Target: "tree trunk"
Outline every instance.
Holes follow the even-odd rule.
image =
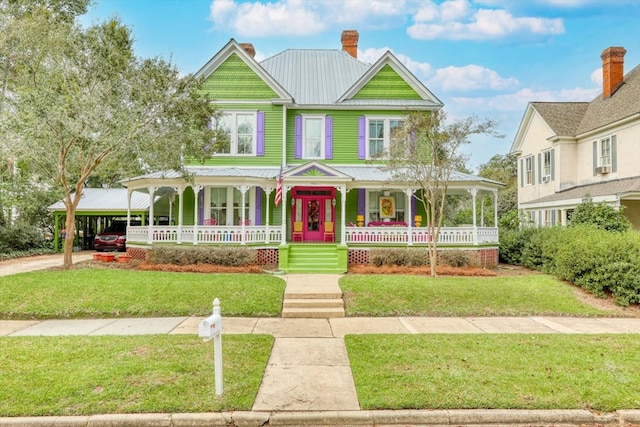
[[[72,254],[73,252],[73,245],[75,238],[75,209],[67,208],[67,214],[66,218],[65,225],[66,234],[64,244],[64,258],[63,269],[69,269],[73,268]]]

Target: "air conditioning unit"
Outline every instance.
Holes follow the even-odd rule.
[[[605,174],[610,173],[610,166],[603,166],[599,169],[601,169],[600,173]]]
[[[544,175],[542,178],[542,182],[545,183],[549,182],[551,179],[550,175]]]

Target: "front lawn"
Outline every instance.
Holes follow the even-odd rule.
[[[280,315],[285,286],[283,279],[264,274],[214,274],[178,273],[116,269],[77,269],[68,271],[40,271],[0,277],[0,319],[92,318],[126,317],[201,316],[211,314],[213,301],[216,297],[221,300],[222,316],[273,317]]]
[[[154,336],[52,337],[0,337],[0,416],[86,415],[108,413],[164,413],[211,412],[241,410],[251,410],[261,382],[274,340],[271,336],[261,335],[223,336],[223,350],[224,392],[222,396],[215,396],[214,356],[212,343],[203,341],[192,335],[160,335]]]
[[[347,316],[511,316],[556,315],[587,316],[611,315],[578,300],[574,294],[570,286],[548,275],[533,274],[529,275],[497,277],[432,277],[404,275],[347,275],[341,278],[340,286],[343,291]]]
[[[482,335],[368,335],[346,336],[346,342],[361,409],[462,409],[477,408],[500,409],[581,409],[608,411],[637,408],[640,401],[640,337],[636,334],[622,335]]]

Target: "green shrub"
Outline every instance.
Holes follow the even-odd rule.
[[[623,215],[623,207],[617,209],[605,203],[594,204],[589,196],[584,197],[581,204],[577,206],[572,215],[568,226],[572,227],[580,225],[589,224],[608,231],[612,231],[623,232],[631,229],[631,222]]]
[[[500,260],[508,264],[517,265],[523,265],[522,259],[524,248],[529,240],[531,235],[537,232],[538,229],[533,227],[527,227],[515,230],[505,229],[500,228],[499,233],[500,239],[499,252]]]
[[[225,266],[243,266],[254,265],[256,262],[256,251],[243,247],[235,247],[193,246],[189,247],[169,246],[159,246],[152,249],[149,253],[149,261],[159,264],[191,265],[202,264],[207,264]]]
[[[369,263],[378,267],[385,265],[388,266],[424,266],[429,265],[427,254],[424,249],[411,249],[403,248],[401,249],[389,248],[371,249],[369,253]]]
[[[443,265],[454,267],[467,267],[472,265],[472,258],[468,251],[458,250],[444,250],[438,252],[438,264]]]
[[[18,224],[8,226],[0,228],[0,253],[24,252],[36,249],[42,249],[46,247],[47,243],[40,230],[32,225],[18,223]]]

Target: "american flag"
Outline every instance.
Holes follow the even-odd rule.
[[[277,184],[275,198],[275,205],[277,206],[281,203],[282,199],[282,193],[283,173],[283,169],[281,165],[280,172],[278,177]]]

